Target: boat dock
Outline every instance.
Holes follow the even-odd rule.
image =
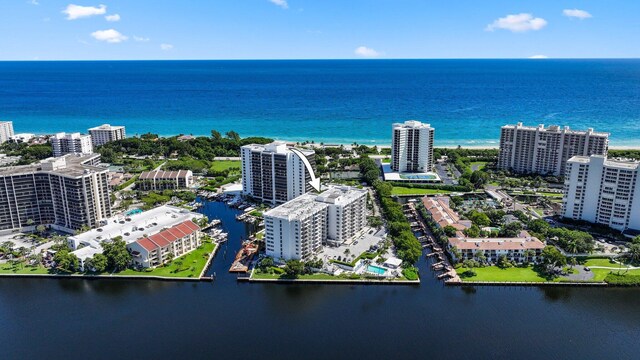
[[[257,253],[259,248],[258,244],[252,241],[247,240],[243,242],[241,249],[238,252],[229,270],[230,273],[245,273],[249,270],[249,266],[253,258]]]
[[[410,224],[413,231],[420,231],[423,235],[418,238],[424,248],[430,249],[432,251],[426,254],[426,258],[434,258],[436,262],[430,268],[435,272],[437,279],[445,281],[445,283],[452,282],[460,282],[460,278],[454,268],[449,262],[444,249],[436,241],[431,232],[426,225],[424,220],[415,207],[414,203],[410,202],[405,204],[403,210]]]

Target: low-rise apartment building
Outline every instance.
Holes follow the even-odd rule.
[[[318,195],[304,194],[269,211],[264,214],[266,254],[277,260],[307,260],[320,250],[323,244],[335,244],[347,241],[357,235],[366,225],[366,191],[352,187],[336,186],[329,189]]]
[[[606,155],[608,150],[608,133],[596,132],[592,129],[580,131],[573,130],[568,127],[562,127],[555,125],[546,128],[541,124],[536,127],[528,126],[519,123],[515,125],[505,125],[501,129],[500,147],[498,161],[498,169],[513,171],[519,173],[530,173],[559,176],[564,175],[567,160],[574,156]]]
[[[103,252],[102,243],[119,237],[127,244],[127,248],[132,255],[133,266],[144,268],[156,266],[181,256],[201,246],[202,234],[197,223],[204,215],[188,211],[174,206],[165,205],[136,214],[115,216],[103,221],[99,227],[86,232],[68,237],[68,244],[80,261],[82,269],[87,260],[92,259],[94,255]]]
[[[153,191],[172,190],[190,188],[194,183],[192,170],[165,171],[159,170],[157,171],[152,171],[142,172],[136,181],[137,188],[144,191]]]
[[[579,156],[573,157],[568,161],[566,170],[562,212],[564,217],[571,219],[606,225],[616,230],[633,232],[640,231],[640,162],[627,160],[616,160],[594,155],[589,157]]]
[[[62,157],[48,159],[35,164],[0,168],[0,231],[28,228],[40,225],[49,225],[59,230],[71,232],[86,226],[93,227],[111,215],[108,180],[108,169],[96,166],[99,162],[100,154],[92,155],[67,155]]]
[[[514,261],[518,263],[525,262],[538,262],[541,258],[541,254],[545,244],[537,238],[532,236],[527,231],[521,231],[517,237],[509,238],[469,238],[465,236],[457,236],[449,239],[449,250],[455,260],[456,258],[456,252],[451,250],[456,247],[460,258],[456,260],[463,261],[469,259],[476,259],[478,254],[481,252],[489,263],[496,263],[503,254],[510,261]],[[530,250],[531,256],[527,256],[527,250]]]
[[[516,237],[508,238],[472,238],[465,235],[464,230],[470,228],[472,224],[470,220],[463,220],[454,210],[449,207],[450,197],[423,197],[422,202],[427,213],[436,224],[436,226],[443,229],[447,226],[451,226],[456,229],[455,235],[448,238],[447,249],[454,260],[463,261],[469,259],[476,259],[481,251],[488,262],[496,263],[503,254],[509,261],[522,262],[526,261],[535,262],[540,260],[541,253],[546,244],[522,230]]]

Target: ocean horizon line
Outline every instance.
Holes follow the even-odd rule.
[[[508,57],[452,58],[384,58],[379,58],[258,58],[254,59],[248,58],[231,58],[227,59],[223,58],[195,58],[173,59],[74,59],[0,59],[0,62],[148,62],[152,62],[209,61],[259,61],[263,62],[276,61],[361,61],[365,62],[388,61],[472,61],[510,60],[511,61],[525,60],[530,61],[542,61],[589,60],[640,60],[640,57],[610,57],[606,58],[594,57],[549,57],[543,58],[521,57]]]

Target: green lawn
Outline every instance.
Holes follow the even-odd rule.
[[[381,159],[381,162],[384,163],[390,163],[391,161],[391,159],[389,158],[385,158]]]
[[[477,161],[479,162],[471,162],[469,165],[472,170],[481,170],[486,166],[487,162]]]
[[[421,195],[444,194],[448,194],[452,191],[432,189],[414,188],[394,186],[391,193],[393,195]]]
[[[620,266],[618,263],[612,262],[606,258],[590,258],[585,260],[580,260],[579,263],[585,266],[589,267],[594,276],[593,280],[600,281],[604,281],[605,277],[611,272],[616,273],[634,275],[640,275],[640,269],[630,270],[625,272],[625,265],[623,265],[621,271],[618,270]],[[600,266],[613,268],[615,269],[607,269],[591,268],[594,266]]]
[[[334,276],[326,274],[305,274],[297,277],[298,280],[329,280],[336,281],[359,280],[365,280],[359,276],[353,279],[345,276]],[[253,274],[252,279],[290,279],[285,276],[286,275],[278,274],[262,273],[257,267]],[[394,280],[407,280],[403,275],[402,277]]]
[[[304,279],[311,280],[350,280],[346,278],[336,277],[331,275],[325,274],[308,274],[306,275],[301,275],[296,279],[306,280]],[[257,269],[253,274],[252,278],[259,279],[288,279],[284,276],[279,274],[270,274],[259,272]]]
[[[228,160],[216,160],[218,161],[213,161],[210,168],[215,171],[222,171],[226,170],[230,168],[240,168],[241,164],[241,162],[240,161]]]
[[[547,197],[558,197],[562,198],[563,196],[563,194],[562,193],[544,192],[538,192],[535,194],[541,195]]]
[[[487,266],[489,267],[477,268],[472,269],[476,272],[476,275],[471,277],[466,277],[462,274],[469,269],[462,267],[456,270],[460,276],[462,281],[482,281],[505,282],[543,282],[550,281],[545,278],[540,276],[531,266],[527,267],[515,267],[504,269],[502,269],[496,266]]]
[[[549,280],[542,276],[531,266],[525,268],[517,267],[502,269],[496,266],[488,266],[490,267],[476,268],[472,270],[476,272],[476,276],[466,277],[462,274],[469,269],[462,267],[456,270],[460,276],[462,281],[481,281],[504,282],[516,281],[520,282],[544,282],[548,281],[559,282],[572,281],[565,277],[560,277]],[[585,259],[579,260],[579,263],[588,267],[597,266],[616,267],[616,264],[609,263],[609,259],[597,258]],[[600,282],[604,281],[605,277],[611,272],[617,273],[617,270],[609,269],[598,269],[590,268],[594,276],[590,281],[596,282]],[[640,275],[640,269],[627,271],[628,275]]]
[[[48,269],[41,265],[37,266],[33,266],[18,264],[14,266],[5,262],[4,264],[0,264],[0,274],[49,274]]]
[[[117,275],[156,276],[171,277],[198,277],[202,271],[210,255],[217,245],[209,241],[203,243],[201,247],[171,262],[171,263],[165,266],[155,268],[148,271],[138,271],[129,269],[113,274]],[[178,267],[176,260],[181,260],[182,264]]]

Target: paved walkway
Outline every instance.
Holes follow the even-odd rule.
[[[569,274],[566,277],[567,279],[575,281],[587,281],[591,280],[594,276],[593,272],[588,271],[584,270],[584,266],[583,266],[578,265],[573,268],[578,271],[577,273]]]

